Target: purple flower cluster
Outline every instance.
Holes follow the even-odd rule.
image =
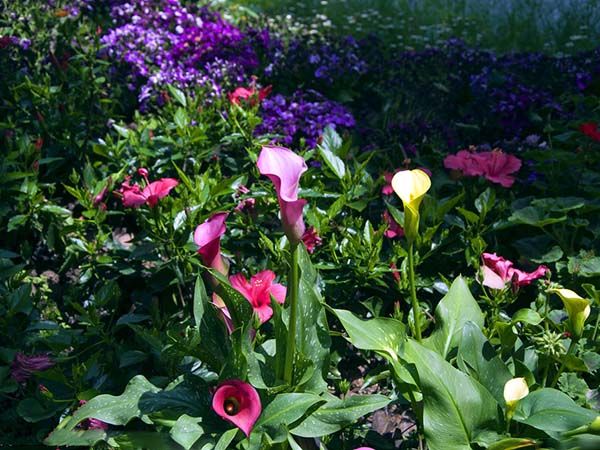
[[[317,141],[323,130],[328,125],[338,129],[354,127],[355,121],[351,113],[339,103],[327,99],[321,94],[313,90],[302,91],[298,89],[291,97],[287,98],[280,94],[266,99],[262,102],[259,113],[263,121],[255,130],[255,135],[259,136],[269,134],[282,135],[280,139],[274,140],[285,145],[297,144],[300,138],[304,138],[308,148],[315,148]]]
[[[367,65],[360,55],[360,47],[359,42],[350,36],[340,38],[319,36],[310,41],[305,38],[293,38],[285,49],[278,40],[271,41],[267,51],[268,59],[268,64],[265,69],[265,75],[278,77],[283,74],[301,76],[303,81],[314,79],[321,82],[325,85],[331,85],[341,80],[355,79],[367,72]]]
[[[129,66],[130,89],[135,89],[138,82],[143,83],[138,99],[143,102],[158,94],[163,86],[170,84],[183,88],[202,86],[208,88],[212,95],[221,95],[223,86],[243,83],[247,78],[249,72],[257,67],[258,60],[252,47],[240,30],[223,19],[218,12],[192,5],[184,6],[177,0],[133,0],[114,3],[110,11],[116,26],[101,38],[108,55],[125,63]]]
[[[52,367],[56,364],[52,361],[51,361],[48,355],[42,354],[27,356],[22,353],[17,353],[15,356],[10,368],[12,378],[19,383],[23,383],[31,377],[35,371],[43,371]]]

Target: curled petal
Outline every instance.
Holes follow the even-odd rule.
[[[248,437],[262,410],[262,408],[259,395],[253,386],[240,380],[233,379],[222,382],[215,392],[212,403],[213,410],[224,419],[230,421],[244,432]]]
[[[220,239],[226,230],[225,221],[228,215],[225,211],[213,215],[202,224],[197,227],[194,233],[194,241],[199,247],[198,252],[204,264],[224,274],[226,273],[226,267],[220,252]]]
[[[307,166],[303,158],[287,148],[275,146],[263,146],[257,162],[257,166],[261,174],[269,177],[275,186],[279,198],[287,202],[295,201],[298,197],[298,186],[301,175],[307,170]]]
[[[148,185],[143,189],[142,193],[146,198],[148,205],[152,207],[158,203],[158,200],[168,195],[171,189],[172,189],[180,183],[176,179],[170,178],[164,178],[157,181],[153,182]]]

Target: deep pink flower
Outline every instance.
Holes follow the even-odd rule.
[[[543,277],[549,270],[546,266],[541,265],[534,271],[529,273],[513,268],[513,263],[495,254],[483,253],[482,258],[483,265],[481,266],[483,277],[482,284],[494,289],[502,289],[508,284],[512,284],[514,291],[520,287],[528,285],[534,280]]]
[[[106,431],[109,427],[109,425],[101,420],[93,418],[87,418],[77,425],[77,428],[85,430],[102,430]],[[80,406],[86,405],[84,404],[88,403],[84,400],[79,400]]]
[[[118,192],[122,195],[122,202],[125,207],[130,207],[137,208],[145,203],[152,207],[156,206],[159,200],[160,199],[168,195],[171,190],[180,183],[176,179],[170,178],[164,178],[151,183],[147,183],[146,187],[142,190],[138,184],[130,185],[129,182],[132,177],[128,176],[125,182],[121,184],[121,188]]]
[[[597,124],[596,124],[592,122],[587,122],[589,123],[584,123],[579,126],[579,130],[584,134],[597,141],[600,141],[600,131],[597,130]]]
[[[484,174],[485,172],[480,155],[467,150],[461,150],[455,155],[448,155],[444,160],[444,167],[448,169],[461,171],[464,176],[479,176]]]
[[[244,296],[251,304],[255,312],[258,316],[261,324],[269,320],[273,313],[271,306],[271,294],[279,304],[285,303],[286,287],[277,283],[273,283],[275,277],[275,273],[269,270],[264,270],[251,277],[250,282],[245,278],[243,274],[236,274],[230,277],[229,281],[234,288],[244,295]]]
[[[256,101],[255,97],[256,89],[254,85],[249,88],[241,87],[237,87],[233,92],[229,92],[228,95],[230,102],[237,105],[240,105],[240,100],[249,101],[251,106],[254,106]],[[270,85],[262,89],[259,89],[257,95],[259,104],[271,93],[272,86]]]
[[[94,198],[93,203],[94,208],[98,207],[100,205],[104,198],[107,192],[109,185],[111,181],[109,180],[107,183],[101,190]]]
[[[302,240],[308,252],[312,254],[317,246],[322,246],[322,238],[318,234],[316,229],[312,225],[303,233]]]
[[[24,382],[32,376],[34,371],[43,371],[52,367],[56,364],[52,361],[51,361],[49,356],[45,354],[40,354],[29,356],[27,356],[22,353],[17,352],[11,364],[10,369],[12,378],[19,383]]]
[[[305,230],[302,214],[303,207],[307,201],[303,199],[298,199],[298,186],[300,177],[307,169],[304,159],[289,149],[276,146],[263,146],[257,162],[257,166],[261,174],[269,177],[275,186],[277,192],[284,232],[292,244],[300,243]]]
[[[393,176],[398,170],[395,170],[394,173],[388,171],[384,172],[384,180],[386,184],[382,187],[382,194],[386,195],[390,195],[394,192],[391,183]]]
[[[404,230],[389,213],[387,210],[383,212],[383,219],[388,223],[388,229],[384,233],[385,236],[391,239],[398,237],[404,237]]]
[[[499,150],[493,150],[495,151],[479,153],[478,157],[483,159],[484,175],[489,181],[502,185],[504,187],[509,187],[514,184],[515,178],[512,174],[521,168],[521,160],[513,155],[506,154]]]
[[[220,212],[211,216],[202,224],[197,227],[194,233],[194,241],[199,247],[198,252],[204,264],[209,267],[216,270],[226,276],[227,270],[225,262],[220,252],[220,239],[226,230],[225,221],[228,215],[226,212]]]
[[[214,394],[212,403],[212,407],[215,412],[224,419],[230,421],[244,432],[248,437],[262,410],[262,408],[259,395],[253,386],[240,380],[233,379],[224,381],[219,385]]]

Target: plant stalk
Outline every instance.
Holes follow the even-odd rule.
[[[293,379],[293,371],[294,359],[296,351],[296,345],[297,323],[298,317],[297,313],[298,305],[299,272],[298,253],[298,244],[292,244],[291,253],[291,266],[288,280],[289,298],[289,317],[287,341],[285,358],[284,379],[291,387]]]
[[[415,337],[420,344],[422,340],[420,322],[420,309],[418,301],[416,294],[415,277],[414,266],[414,243],[409,241],[408,254],[408,266],[409,282],[411,297],[413,311],[414,333]]]

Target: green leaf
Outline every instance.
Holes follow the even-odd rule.
[[[194,318],[197,330],[200,331],[200,325],[202,321],[204,315],[205,305],[209,304],[208,296],[206,292],[205,286],[200,275],[196,279],[194,290],[193,305],[193,310]]]
[[[518,322],[521,322],[532,325],[537,325],[542,322],[542,318],[538,312],[528,308],[524,308],[517,311],[513,316],[511,322],[514,324]]]
[[[435,311],[435,318],[436,328],[430,336],[422,342],[427,347],[436,351],[445,359],[451,350],[459,345],[462,335],[462,329],[469,322],[473,322],[477,327],[482,328],[484,323],[484,316],[479,306],[469,290],[463,278],[459,276],[453,282],[448,292],[439,303]]]
[[[107,434],[105,430],[82,430],[78,429],[72,430],[62,429],[58,429],[54,431],[44,440],[44,444],[50,446],[79,446],[90,447],[102,440],[106,440]]]
[[[253,309],[250,303],[240,292],[233,288],[226,277],[214,270],[210,270],[210,273],[220,282],[215,289],[217,293],[224,301],[230,314],[234,329],[237,329],[243,326],[251,320],[253,313]]]
[[[95,397],[90,400],[73,414],[72,419],[64,428],[71,430],[79,423],[84,420],[90,418],[95,418],[112,425],[126,425],[131,419],[142,416],[142,412],[140,409],[139,401],[144,394],[160,392],[160,389],[152,384],[142,375],[138,375],[130,380],[124,392],[119,396],[108,395],[106,394]]]
[[[120,450],[158,449],[165,450],[181,450],[181,446],[173,441],[168,434],[164,433],[147,431],[129,431],[110,438],[114,440]]]
[[[184,92],[177,88],[171,85],[166,86],[168,87],[169,92],[181,106],[186,107],[187,105],[187,101]]]
[[[471,444],[479,433],[490,429],[495,430],[498,426],[498,404],[490,392],[475,380],[452,366],[437,353],[427,348],[410,338],[405,346],[403,357],[408,364],[414,364],[420,380],[419,384],[423,395],[423,414],[424,430],[429,450],[462,450],[471,449]]]
[[[325,378],[329,369],[329,350],[331,346],[331,340],[326,316],[318,286],[317,274],[311,263],[308,253],[304,245],[297,245],[299,270],[298,308],[297,341],[297,351],[314,363],[315,370],[311,379],[304,386],[304,390],[320,392],[326,389]]]
[[[185,450],[189,450],[198,439],[204,434],[204,429],[197,423],[202,419],[190,417],[186,414],[182,414],[177,420],[170,432],[170,435],[173,440],[182,446]]]
[[[117,132],[120,136],[126,139],[129,137],[130,131],[128,128],[123,127],[116,124],[112,124],[114,125],[112,126]]]
[[[320,396],[308,393],[284,393],[276,396],[271,403],[266,406],[254,427],[255,430],[263,430],[268,433],[275,442],[281,439],[282,429],[286,429],[292,424],[302,418],[309,409],[324,400]]]
[[[549,217],[544,210],[540,208],[532,206],[529,206],[513,212],[513,213],[508,220],[512,222],[538,227],[543,227],[550,224],[562,222],[568,219],[566,215],[559,217]]]
[[[64,406],[60,404],[52,403],[48,401],[38,401],[37,399],[29,397],[31,398],[26,398],[20,401],[17,407],[17,414],[28,422],[33,423],[49,418],[64,410]]]
[[[532,446],[536,445],[536,441],[532,439],[524,438],[505,438],[490,444],[487,448],[487,450],[514,450],[518,449]]]
[[[458,349],[457,362],[459,368],[486,388],[500,404],[504,401],[503,396],[503,391],[505,383],[512,378],[512,374],[502,360],[501,360],[492,346],[487,340],[479,327],[470,322],[464,326],[462,338]]]
[[[523,423],[548,433],[549,432],[565,432],[587,424],[594,420],[597,416],[597,412],[578,406],[569,396],[557,390],[549,388],[543,388],[531,393],[520,401],[513,420]]]
[[[329,396],[327,403],[321,406],[297,426],[290,431],[295,435],[305,437],[318,437],[328,435],[336,432],[349,425],[353,424],[361,417],[373,411],[384,407],[389,404],[390,400],[387,396],[373,394],[371,395],[355,395],[342,399],[333,396]]]
[[[189,374],[187,374],[178,378],[165,389],[156,391],[148,391],[142,394],[136,402],[141,412],[145,415],[164,410],[176,411],[189,414],[195,417],[202,417],[210,409],[211,399],[206,382],[200,378]]]
[[[323,141],[317,147],[319,153],[322,157],[325,163],[338,179],[343,179],[346,174],[346,168],[343,161],[336,155],[337,151],[342,145],[342,140],[335,130],[332,127],[328,126],[323,131]]]
[[[234,428],[229,430],[228,430],[222,434],[214,449],[215,450],[227,450],[230,448],[229,445],[233,440],[238,432],[238,428]]]

